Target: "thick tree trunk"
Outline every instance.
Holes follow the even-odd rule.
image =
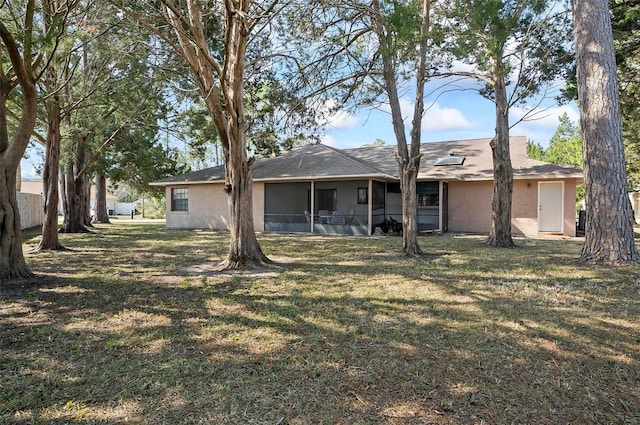
[[[14,40],[3,25],[0,29],[0,36],[10,57],[14,72],[18,79],[22,89],[22,112],[11,141],[8,133],[6,102],[9,94],[15,86],[7,79],[3,72],[0,76],[0,281],[18,278],[26,278],[34,276],[25,263],[22,247],[22,237],[20,216],[17,199],[17,170],[35,125],[37,110],[37,94],[30,67],[25,67]]]
[[[95,215],[93,218],[93,223],[99,223],[110,224],[110,222],[107,210],[106,193],[106,177],[98,173],[95,178],[95,194],[96,198],[95,203]]]
[[[88,233],[89,231],[85,225],[85,219],[86,187],[84,183],[84,177],[76,178],[74,171],[74,163],[73,159],[69,159],[64,170],[64,179],[65,195],[63,203],[64,209],[64,218],[62,227],[59,232],[66,233]]]
[[[580,103],[585,180],[586,225],[585,230],[585,241],[580,258],[582,262],[610,264],[634,264],[640,261],[633,234],[633,215],[627,192],[627,181],[621,127],[620,108],[617,87],[615,54],[607,0],[573,0],[573,7],[575,48],[576,52],[578,98]]]
[[[61,250],[65,248],[60,244],[58,234],[59,177],[60,161],[61,137],[60,128],[61,118],[59,102],[57,96],[54,96],[47,108],[48,118],[48,125],[43,172],[44,214],[44,220],[42,228],[42,237],[36,251],[49,250]]]
[[[413,167],[409,164],[406,168],[401,168],[401,174],[400,178],[401,184],[403,224],[403,246],[402,251],[404,255],[420,255],[423,253],[418,244],[417,219],[417,203],[416,184],[418,169],[417,167]]]
[[[225,190],[228,195],[229,217],[230,244],[226,259],[220,265],[226,269],[249,269],[272,263],[263,252],[257,240],[254,227],[253,216],[252,187],[252,178],[250,168],[253,162],[246,159],[246,149],[231,149],[227,155],[226,172],[226,185]],[[240,131],[234,135],[240,138],[245,138],[244,132]],[[241,141],[237,145],[244,145]]]
[[[510,155],[509,139],[508,104],[505,82],[503,77],[499,76],[495,80],[494,87],[496,107],[496,131],[495,136],[491,142],[494,175],[491,222],[491,231],[486,241],[488,245],[499,247],[514,247],[511,230],[511,217],[513,182],[513,172]]]
[[[424,86],[426,79],[426,54],[428,33],[430,24],[429,16],[430,6],[430,0],[423,0],[421,35],[423,40],[420,46],[416,69],[416,97],[413,114],[410,147],[407,142],[403,115],[401,110],[396,79],[396,70],[393,61],[394,50],[389,29],[381,14],[373,22],[374,28],[380,44],[383,69],[383,76],[391,110],[392,122],[398,148],[397,159],[399,166],[400,181],[402,200],[402,220],[403,228],[402,236],[403,240],[402,253],[408,256],[424,254],[418,243],[417,218],[417,202],[416,185],[421,159],[420,149],[421,143],[421,126],[424,109]],[[376,13],[380,13],[380,5],[378,0],[373,0],[372,6]]]
[[[23,256],[20,215],[18,207],[16,192],[16,166],[6,165],[3,160],[0,164],[0,280],[32,277],[33,275],[27,266]]]

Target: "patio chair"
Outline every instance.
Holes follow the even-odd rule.
[[[356,211],[354,210],[349,210],[348,216],[347,219],[347,223],[349,224],[353,224],[354,219],[356,214]]]
[[[322,210],[318,210],[318,222],[320,223],[324,223],[329,222],[331,217],[329,211],[324,209]]]
[[[306,223],[311,223],[311,219],[310,212],[307,210],[305,210],[304,213],[306,221]]]
[[[334,224],[334,225],[338,224],[342,224],[342,225],[346,224],[346,217],[344,212],[337,210],[333,212],[333,214],[330,219],[330,224]]]

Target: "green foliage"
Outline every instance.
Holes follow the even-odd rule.
[[[612,2],[611,8],[612,12],[612,22],[616,53],[617,72],[622,116],[623,138],[625,146],[625,154],[628,182],[630,190],[640,190],[640,107],[640,58],[640,5],[630,2]]]
[[[527,158],[543,161],[544,150],[542,146],[538,143],[537,143],[532,140],[528,140],[527,143],[526,150],[527,148]]]
[[[451,61],[455,59],[472,66],[474,71],[465,74],[482,82],[485,86],[479,93],[485,97],[493,101],[493,90],[491,86],[496,79],[503,78],[510,84],[509,106],[524,102],[527,99],[538,94],[543,88],[565,74],[573,60],[572,53],[568,50],[572,37],[568,11],[560,9],[557,3],[546,0],[455,0],[439,4],[439,11],[444,17],[434,25],[434,31],[439,32],[444,41],[442,49],[451,56]]]
[[[385,146],[386,144],[387,143],[383,140],[379,138],[376,138],[373,142],[364,144],[363,143],[362,147],[374,147]]]
[[[582,169],[583,165],[582,138],[580,130],[576,124],[571,121],[566,113],[559,118],[560,123],[554,134],[550,140],[549,146],[544,153],[544,160],[555,164],[572,166]]]

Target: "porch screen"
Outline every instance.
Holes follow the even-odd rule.
[[[335,211],[337,203],[337,189],[316,189],[316,210],[322,210]]]

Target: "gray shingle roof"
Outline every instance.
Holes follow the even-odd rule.
[[[257,158],[252,170],[254,181],[289,180],[376,178],[387,180],[394,180],[398,178],[398,164],[396,160],[397,146],[367,147],[341,150],[318,144],[294,148],[278,157]],[[493,176],[492,153],[489,145],[491,138],[425,143],[421,145],[422,158],[418,180],[491,180]],[[510,148],[515,179],[566,178],[583,179],[582,170],[529,159],[526,155],[526,137],[512,137]],[[151,184],[162,186],[174,184],[220,182],[224,182],[224,166],[219,166],[159,180]],[[435,166],[434,162],[439,157],[445,157],[451,154],[465,157],[464,165]]]

